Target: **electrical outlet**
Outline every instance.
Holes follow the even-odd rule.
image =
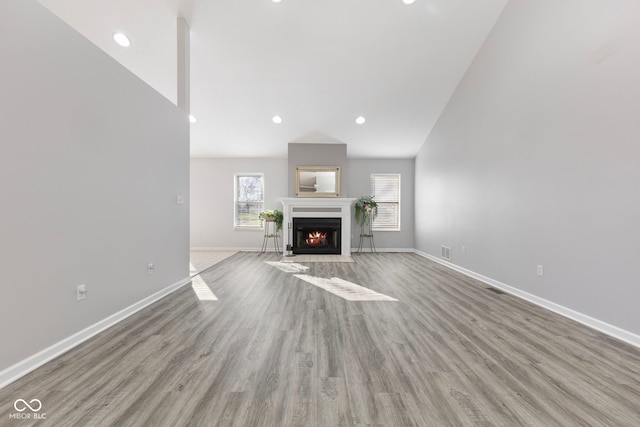
[[[176,198],[176,204],[181,205],[185,204],[184,203],[184,197],[181,195],[177,195]]]
[[[465,254],[466,254],[466,246],[462,246],[462,253]]]
[[[77,301],[80,301],[86,298],[87,291],[86,289],[86,285],[83,284],[78,286],[77,287],[76,291]]]
[[[147,267],[148,267],[148,274],[152,274],[154,272],[155,266],[153,263],[149,263]]]
[[[537,275],[539,276],[543,276],[543,266],[541,265],[537,265]]]

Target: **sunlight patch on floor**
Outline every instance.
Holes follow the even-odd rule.
[[[322,278],[301,274],[294,274],[294,276],[304,281],[327,291],[348,301],[399,301],[396,299],[342,279],[334,277],[332,278]]]
[[[190,264],[190,271],[192,276],[191,283],[192,288],[199,300],[204,301],[217,301],[218,299],[201,277],[198,275],[193,276],[195,274],[197,274],[196,270],[192,264]]]
[[[287,273],[299,273],[307,271],[310,267],[293,262],[271,261],[265,261],[267,264],[277,268]]]

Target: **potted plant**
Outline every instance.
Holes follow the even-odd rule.
[[[355,203],[355,218],[358,223],[362,224],[369,221],[377,216],[377,204],[373,196],[360,196]]]
[[[268,210],[260,212],[259,217],[260,221],[275,221],[277,231],[281,231],[283,223],[283,213],[278,210]]]

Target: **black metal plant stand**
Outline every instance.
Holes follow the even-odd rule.
[[[274,243],[274,247],[276,252],[280,252],[278,239],[280,238],[277,228],[276,220],[266,219],[264,222],[264,234],[262,247],[261,249],[261,253],[265,253],[267,248],[269,239],[272,238]]]
[[[372,253],[377,253],[375,246],[373,233],[372,229],[371,218],[363,216],[360,222],[360,236],[358,249],[358,253],[362,252],[363,242],[368,238],[370,248]]]

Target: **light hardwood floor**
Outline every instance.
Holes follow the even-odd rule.
[[[367,425],[412,426],[640,426],[640,350],[509,295],[491,291],[486,285],[413,254],[355,254],[353,263],[309,263],[308,276],[342,278],[400,300],[396,301],[349,302],[263,262],[280,260],[279,254],[237,253],[214,266],[201,276],[220,300],[201,302],[188,285],[0,391],[0,426],[48,425],[53,426],[330,426]],[[48,419],[34,423],[7,419],[17,398],[39,398]]]

